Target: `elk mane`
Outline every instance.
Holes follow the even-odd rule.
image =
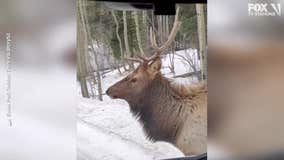
[[[129,103],[131,111],[135,116],[137,116],[142,125],[147,136],[151,140],[157,141],[160,140],[169,142],[174,143],[174,141],[178,135],[187,116],[188,118],[188,112],[192,112],[196,109],[197,105],[189,96],[185,97],[180,90],[184,91],[184,87],[181,89],[172,85],[170,80],[164,77],[159,73],[158,74],[153,81],[153,82],[147,89],[140,99],[133,103]],[[196,95],[202,91],[204,91],[203,87],[197,86],[193,87],[189,87],[189,88],[186,93],[188,96],[190,91],[191,95]],[[187,105],[188,101],[192,101],[191,106]]]
[[[187,83],[182,83],[174,81],[171,81],[171,86],[175,92],[177,92],[180,96],[185,97],[192,97],[201,93],[206,93],[207,91],[207,87],[206,82],[196,83],[191,83],[193,84]]]

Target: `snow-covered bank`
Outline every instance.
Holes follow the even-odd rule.
[[[184,156],[181,152],[171,144],[163,142],[159,142],[155,143],[147,139],[143,132],[142,127],[136,119],[132,116],[126,103],[122,101],[112,101],[102,102],[95,100],[81,99],[78,109],[78,120],[77,124],[78,136],[78,159],[82,160],[91,159],[97,159],[112,160],[123,159],[127,160],[130,159],[145,160],[166,158]]]

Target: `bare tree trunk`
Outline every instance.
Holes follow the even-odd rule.
[[[167,37],[169,34],[169,18],[167,15],[165,18],[165,33]]]
[[[175,60],[174,62],[175,58],[175,47],[171,47],[171,53],[169,53],[170,67],[169,66],[171,73],[173,73],[175,76]]]
[[[119,74],[122,75],[122,71],[121,71],[119,63],[115,62],[117,64],[115,64],[117,67]],[[124,63],[123,66],[125,67]]]
[[[91,39],[91,44],[92,42],[91,46],[93,47],[91,47],[93,51],[95,59],[96,66],[97,68],[96,72],[96,76],[98,88],[98,96],[99,100],[103,101],[101,100],[103,100],[102,93],[101,77],[100,72],[100,66],[99,66],[97,53],[93,46],[93,42]],[[97,43],[98,47],[100,45],[98,41]]]
[[[150,27],[153,29],[153,32],[154,34],[157,33],[157,30],[156,30],[156,23],[155,22],[156,20],[155,19],[157,18],[155,17],[154,11],[152,10],[150,16],[151,16],[150,22],[151,21],[151,24]],[[150,33],[149,31],[148,33]],[[149,39],[149,40],[151,40]],[[150,37],[149,37],[150,38]],[[158,42],[157,43],[158,43]]]
[[[81,14],[83,25],[84,26],[87,37],[88,43],[91,47],[92,50],[94,54],[94,56],[97,72],[96,70],[96,75],[98,88],[99,100],[103,101],[102,96],[102,91],[101,82],[100,69],[99,67],[97,54],[94,48],[92,38],[90,32],[89,24],[86,9],[86,0],[80,0],[79,8],[80,8],[82,14]]]
[[[199,49],[202,68],[202,79],[206,79],[207,77],[207,61],[206,44],[206,40],[205,27],[204,10],[204,5],[202,4],[196,4],[197,19],[198,29],[199,48]]]
[[[171,46],[171,50],[169,54],[170,66],[169,66],[171,73],[173,73],[175,76],[175,58],[176,50],[175,52],[176,46],[176,41],[173,41],[173,45]],[[165,37],[163,39],[164,42],[166,38],[167,37],[169,36],[169,29],[168,16],[164,16],[163,21],[163,36],[161,37]],[[179,13],[179,7],[177,7],[176,17],[177,15],[178,16]],[[177,19],[179,18],[177,16]]]
[[[85,60],[86,62],[86,56],[85,58],[86,53],[88,50],[87,36],[83,26],[82,12],[80,8],[79,9],[80,4],[81,6],[80,1],[77,1],[78,5],[77,5],[79,10],[78,10],[77,25],[77,43],[77,76],[80,83],[81,91],[82,96],[86,98],[90,98],[90,96],[88,90],[86,77],[87,75],[87,70]]]
[[[95,76],[90,76],[93,78],[89,79],[88,78],[88,82],[90,85],[91,90],[90,88],[91,96],[90,97],[94,98],[96,94],[94,91],[96,91],[95,84],[96,84],[96,80]]]
[[[143,31],[144,35],[145,38],[143,39],[147,41],[148,39],[148,34],[149,36],[148,30],[149,32],[148,27],[148,25],[147,20],[148,16],[146,11],[142,11],[142,24],[144,25],[141,27],[145,29],[143,29],[144,33]]]
[[[119,34],[119,24],[116,16],[114,11],[112,10],[111,12],[115,22],[116,26],[116,35],[119,42],[121,57],[121,59],[124,61],[125,56],[123,52],[122,41]],[[126,71],[126,69],[125,62],[124,64],[123,62],[123,66]],[[120,68],[117,69],[119,69],[119,73],[121,73]]]
[[[142,34],[141,40],[142,38],[142,47],[144,50],[144,54],[145,56],[148,51],[148,42],[149,28],[148,30],[149,23],[147,23],[148,16],[147,11],[142,11],[142,19],[141,34],[142,32],[141,36]]]
[[[130,52],[128,40],[127,29],[128,31],[127,24],[126,11],[123,11],[123,18],[124,32],[124,37],[125,47],[127,55],[128,57],[130,54]]]
[[[142,23],[145,24],[147,23],[147,13],[144,9],[142,12]]]
[[[127,32],[128,32],[127,26],[127,22],[126,11],[123,11],[123,16],[124,32],[124,40],[125,44],[126,54],[127,57],[131,57],[131,56],[128,40],[128,36]],[[132,62],[128,62],[129,64],[130,69],[134,70],[134,66]]]
[[[157,33],[158,37],[158,44],[162,44],[163,42],[163,37],[164,39],[163,32],[162,27],[163,29],[162,22],[162,17],[164,16],[160,15],[159,16],[158,15],[156,19],[157,21],[157,31],[158,35]]]
[[[143,50],[142,45],[140,33],[140,28],[139,30],[140,26],[139,28],[138,14],[137,11],[135,11],[133,12],[134,16],[136,31],[136,35],[138,44],[139,50],[142,56],[144,56],[145,55]]]

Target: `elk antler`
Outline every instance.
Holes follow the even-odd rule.
[[[179,8],[178,6],[177,9],[174,22],[173,25],[173,27],[167,40],[163,45],[159,47],[157,44],[155,35],[153,33],[152,27],[150,30],[150,39],[152,47],[153,49],[154,47],[155,54],[148,58],[147,57],[148,61],[150,61],[160,56],[162,52],[166,50],[171,44],[175,38],[176,35],[178,31],[181,24],[182,23],[178,20]]]
[[[153,60],[160,56],[163,51],[164,51],[170,46],[174,39],[178,31],[181,24],[182,23],[178,20],[179,8],[178,6],[177,8],[175,18],[173,25],[173,27],[167,40],[163,45],[159,47],[157,44],[155,35],[153,34],[153,30],[154,29],[150,28],[150,40],[153,50],[154,48],[154,53],[151,57],[147,58],[147,57],[138,56],[138,58],[127,58],[127,60],[129,60],[141,63],[148,63]]]

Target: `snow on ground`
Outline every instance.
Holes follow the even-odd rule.
[[[200,62],[198,59],[197,54],[197,50],[195,49],[186,49],[188,50],[184,50],[176,51],[176,52],[174,56],[175,66],[175,74],[178,75],[190,72],[192,72],[192,71],[189,65],[179,56],[187,57],[191,57],[193,58],[193,62],[197,65],[197,68],[199,68]],[[168,54],[163,57],[163,66],[161,67],[165,68],[161,72],[169,76],[174,76],[170,73],[170,69],[168,67],[170,64],[170,56],[172,56],[172,54]]]
[[[148,140],[147,139],[144,134],[142,128],[136,119],[132,116],[126,103],[121,101],[116,101],[106,100],[106,102],[101,102],[94,100],[82,99],[78,109],[78,115],[79,119],[77,124],[78,136],[78,159],[101,159],[108,160],[123,159],[127,160],[130,159],[145,160],[166,158],[178,156],[182,156],[182,153],[172,145],[164,142],[154,143]]]
[[[131,113],[128,104],[122,100],[114,100],[104,95],[104,101],[92,100],[91,99],[79,98],[79,104],[77,108],[77,115],[78,120],[77,124],[78,146],[78,160],[118,160],[116,159],[127,160],[131,159],[140,160],[153,160],[167,158],[179,157],[183,156],[182,152],[171,144],[164,142],[152,142],[147,139],[144,133],[141,125]],[[129,73],[124,73],[123,75],[119,75],[118,71],[112,71],[114,72],[107,73],[102,80],[103,91],[127,75]],[[175,58],[176,75],[188,73],[190,67],[183,63],[181,59]],[[173,77],[174,75],[170,73],[168,66],[170,62],[169,55],[163,57],[162,73],[169,78]],[[194,50],[188,50],[186,51],[179,51],[176,53],[182,55],[187,54],[193,54]],[[188,79],[180,78],[180,81],[190,82],[196,79]]]

